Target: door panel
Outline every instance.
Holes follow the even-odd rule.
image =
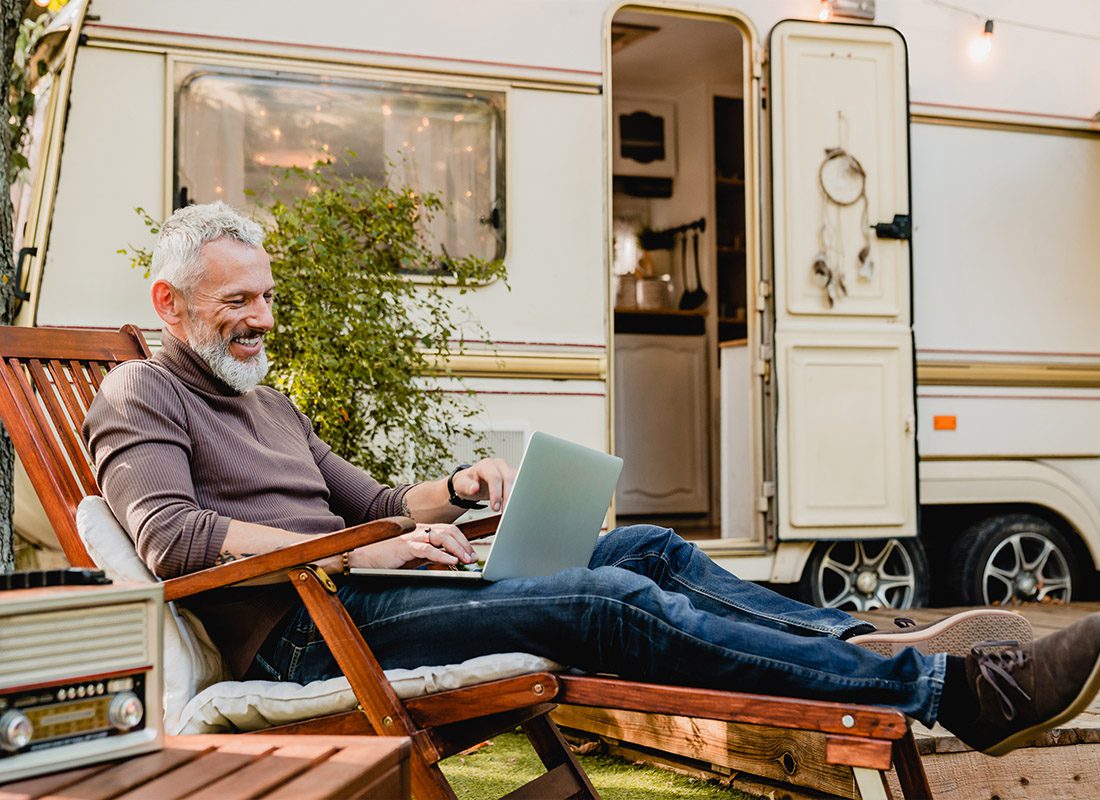
[[[895,214],[908,214],[908,120],[904,44],[895,30],[865,26],[785,22],[772,33],[772,122],[774,189],[774,224],[777,288],[785,292],[784,304],[776,306],[779,315],[870,315],[909,320],[909,254],[905,242],[877,238],[864,225],[891,221]],[[856,159],[865,173],[866,212],[861,199],[843,208],[827,201],[822,188],[822,168],[829,150],[839,147]],[[830,309],[824,289],[811,268],[817,253],[832,249],[832,268],[843,273],[848,293]],[[843,201],[853,198],[858,179],[844,175],[843,162],[835,161],[825,168],[824,183]],[[867,243],[873,268],[867,275],[860,275],[858,253]]]
[[[616,452],[625,460],[616,495],[616,509],[619,514],[651,514],[704,513],[708,510],[709,489],[706,352],[704,336],[619,335],[615,339],[615,381]]]
[[[780,417],[789,421],[779,440],[785,506],[779,513],[782,536],[797,538],[817,528],[839,529],[902,528],[914,518],[913,417],[892,412],[906,406],[904,395],[910,386],[911,339],[903,334],[871,344],[858,334],[824,336],[816,332],[792,337],[778,370],[778,379],[785,388]]]
[[[775,308],[777,503],[778,535],[790,539],[915,535],[916,529],[916,460],[912,341],[910,303],[911,271],[908,239],[879,239],[870,226],[909,212],[908,111],[905,43],[895,30],[870,26],[787,21],[772,29],[770,62]],[[831,303],[826,278],[831,278],[835,292]]]

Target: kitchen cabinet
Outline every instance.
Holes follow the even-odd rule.
[[[708,385],[705,337],[696,335],[620,334],[615,335],[615,450],[625,461],[616,496],[618,514],[705,514],[709,509]]]

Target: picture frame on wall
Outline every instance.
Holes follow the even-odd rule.
[[[621,97],[615,99],[612,110],[613,146],[613,175],[628,176],[674,178],[676,170],[676,150],[675,105],[672,101],[655,99]]]

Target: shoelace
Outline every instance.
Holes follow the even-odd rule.
[[[983,679],[997,694],[1006,719],[1013,720],[1016,715],[1015,705],[1007,692],[1014,691],[1025,700],[1031,700],[1030,696],[1018,683],[1013,672],[1027,663],[1028,657],[1017,641],[986,641],[977,643],[972,647],[971,654],[976,660],[979,671],[979,679]]]
[[[917,623],[912,618],[898,617],[893,619],[894,625],[900,628],[904,628],[915,627]]]

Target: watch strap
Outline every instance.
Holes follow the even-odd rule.
[[[454,506],[468,510],[473,509],[485,509],[486,505],[475,500],[471,500],[460,497],[456,492],[454,488],[453,481],[454,476],[460,471],[467,469],[472,465],[466,464],[460,464],[452,471],[447,480],[447,488],[449,496],[449,502]]]

